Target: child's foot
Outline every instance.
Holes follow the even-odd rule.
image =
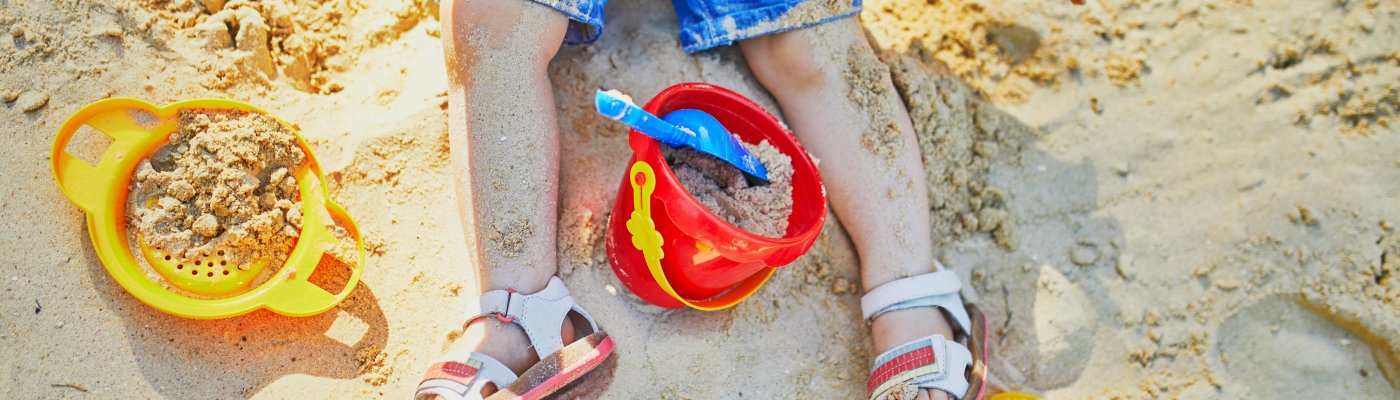
[[[576,302],[559,278],[553,277],[545,288],[531,295],[502,289],[485,293],[468,309],[469,319],[465,326],[463,335],[451,344],[446,357],[430,367],[419,387],[416,399],[448,398],[453,400],[478,399],[499,392],[507,392],[516,397],[537,398],[558,393],[601,365],[611,354],[613,341]]]
[[[954,337],[953,330],[946,317],[938,309],[929,307],[907,309],[885,313],[874,319],[871,326],[875,354],[882,354],[896,347],[914,340],[936,334],[940,334],[950,338]],[[920,389],[914,399],[921,400],[947,400],[955,398],[940,390]],[[907,400],[891,396],[890,400]]]
[[[540,360],[533,350],[530,342],[523,329],[512,323],[502,322],[494,318],[478,318],[466,324],[464,331],[449,347],[448,354],[463,352],[478,352],[498,360],[518,376]],[[576,339],[573,323],[564,323],[561,328],[562,343],[571,343]],[[483,398],[499,390],[493,385],[488,385],[483,391]]]
[[[960,280],[953,271],[941,271],[883,283],[872,289],[868,289],[862,299],[862,310],[866,320],[870,322],[876,357],[866,388],[872,399],[908,400],[913,399],[940,400],[949,399],[976,400],[982,397],[987,369],[984,363],[985,321],[975,305],[962,301]]]

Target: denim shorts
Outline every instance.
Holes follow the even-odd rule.
[[[859,14],[862,0],[671,0],[679,21],[679,39],[686,53],[693,53],[720,46],[729,45],[739,40],[811,26]],[[529,0],[555,9],[567,15],[572,20],[565,41],[570,44],[589,43],[597,39],[604,27],[604,6],[608,0]]]

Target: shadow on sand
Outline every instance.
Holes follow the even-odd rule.
[[[125,327],[125,339],[131,342],[132,355],[150,386],[169,398],[241,398],[251,396],[284,375],[303,374],[338,379],[354,378],[368,372],[361,366],[383,347],[387,338],[387,321],[372,290],[362,281],[340,305],[324,313],[309,317],[289,317],[262,310],[236,317],[216,320],[194,320],[168,315],[146,305],[124,291],[107,273],[90,248],[83,252],[90,276],[107,307],[122,317]]]
[[[1096,213],[1100,185],[1094,164],[1087,159],[1076,162],[1060,159],[1036,146],[1042,132],[989,103],[915,41],[902,51],[887,51],[880,57],[887,64],[914,123],[925,162],[930,193],[932,236],[943,242],[941,260],[969,283],[989,321],[990,383],[994,389],[1039,392],[1070,385],[1079,379],[1092,355],[1097,330],[1101,326],[1114,326],[1121,317],[1117,303],[1110,297],[1104,282],[1125,279],[1118,254],[1128,245],[1118,220]],[[986,223],[988,217],[1000,218],[999,223]]]

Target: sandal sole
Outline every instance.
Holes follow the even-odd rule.
[[[973,356],[973,362],[969,378],[969,390],[960,398],[975,400],[981,400],[986,392],[986,386],[989,369],[986,362],[988,356],[986,344],[988,339],[988,326],[984,315],[976,305],[971,303],[964,303],[964,307],[968,312],[971,322],[972,331],[969,335],[967,345]]]
[[[596,332],[572,343],[560,350],[545,357],[527,370],[513,383],[502,390],[488,397],[487,400],[533,400],[545,398],[576,382],[608,360],[614,349],[614,340],[604,332]]]

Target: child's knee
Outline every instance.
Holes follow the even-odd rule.
[[[440,10],[441,30],[446,50],[471,58],[478,52],[491,52],[536,53],[531,58],[539,68],[545,67],[560,47],[568,26],[567,16],[555,10],[526,0],[442,0]]]
[[[776,95],[812,93],[841,78],[840,63],[832,63],[834,57],[843,56],[851,45],[864,45],[856,40],[864,40],[854,19],[846,19],[812,27],[754,38],[741,42],[741,47],[750,68],[768,90]]]
[[[811,52],[812,46],[805,37],[797,34],[783,33],[748,40],[741,44],[747,62],[751,70],[770,92],[778,96],[788,92],[795,93],[808,93],[817,89],[828,80],[826,72],[813,56]]]

